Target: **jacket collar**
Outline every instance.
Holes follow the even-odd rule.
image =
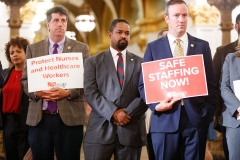
[[[115,68],[113,59],[110,50],[106,50],[103,55],[102,60],[105,65],[107,69],[109,74],[111,75],[113,80],[117,87],[121,90],[120,83],[119,85],[118,79],[117,72]],[[131,53],[127,51],[126,54],[126,63],[125,67],[124,82],[122,91],[125,87],[126,87],[129,81],[134,70],[134,65],[135,67],[136,61],[134,59],[134,55]]]

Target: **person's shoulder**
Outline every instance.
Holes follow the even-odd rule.
[[[225,57],[232,58],[236,58],[234,57],[240,58],[240,54],[237,50],[236,52],[227,54],[227,56]]]
[[[47,43],[48,41],[48,39],[44,39],[42,40],[41,40],[37,42],[35,42],[31,44],[28,45],[30,46],[36,46],[44,44],[42,43]]]
[[[106,54],[111,54],[109,51],[110,50],[105,50],[107,51],[103,51],[99,53],[93,55],[87,58],[89,60],[97,60],[101,58],[105,55],[106,52],[109,52],[109,53]]]
[[[29,48],[33,49],[45,47],[43,46],[48,43],[48,39],[42,39],[44,40],[40,40],[40,41],[29,44],[28,47]]]
[[[217,50],[225,50],[233,47],[233,48],[237,46],[234,46],[236,44],[237,45],[237,41],[234,41],[234,42],[224,45],[217,47]]]
[[[188,37],[189,39],[194,41],[198,43],[203,43],[208,44],[208,42],[202,39],[192,36],[189,34],[188,33]]]
[[[87,46],[87,44],[71,39],[68,39],[70,43],[82,46]]]
[[[155,45],[159,45],[161,43],[166,39],[167,39],[167,36],[166,36],[159,38],[148,43],[148,45],[153,45],[154,46]]]
[[[3,69],[3,77],[6,77],[14,68],[14,66],[11,67]]]
[[[11,68],[7,68],[3,69],[3,75],[5,75],[11,71]]]
[[[133,58],[137,60],[142,61],[143,58],[129,51],[126,52]]]

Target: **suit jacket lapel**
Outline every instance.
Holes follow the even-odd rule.
[[[49,39],[48,38],[44,40],[43,46],[41,46],[43,50],[44,51],[38,53],[42,54],[38,56],[42,56],[49,55]]]
[[[129,81],[134,69],[135,63],[136,63],[134,59],[134,55],[127,51],[126,54],[126,64],[124,65],[125,67],[124,81],[123,88],[123,90],[126,85],[127,87],[127,84]]]
[[[71,40],[69,38],[65,37],[65,41],[63,51],[63,53],[67,53],[71,52],[73,47],[71,43]]]
[[[236,40],[236,41],[232,43],[228,50],[228,53],[233,53],[237,52],[238,40]],[[236,56],[238,55],[236,54],[235,53],[235,58],[237,62],[237,67],[240,74],[240,58]]]
[[[235,58],[237,62],[238,73],[240,73],[240,58],[236,56],[238,54],[235,54]]]
[[[194,55],[194,51],[196,43],[193,39],[191,35],[188,34],[188,45],[187,56],[190,55]]]
[[[105,50],[102,60],[104,64],[105,64],[109,74],[112,76],[113,80],[115,83],[118,88],[119,86],[120,91],[121,89],[121,87],[119,83],[116,69],[114,63],[111,52],[109,51],[111,50],[107,50],[106,52]]]
[[[168,37],[166,36],[160,39],[163,41],[163,45],[159,45],[160,49],[159,47],[159,50],[163,50],[164,52],[164,58],[173,58],[173,54],[170,47]]]
[[[73,47],[71,43],[71,40],[69,38],[65,37],[65,41],[63,51],[63,53],[67,53],[71,52]],[[42,49],[43,47],[45,51],[42,56],[45,55],[49,55],[49,43],[50,45],[48,37],[43,44]]]

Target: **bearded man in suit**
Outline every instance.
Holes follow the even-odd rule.
[[[215,95],[217,90],[213,72],[212,59],[209,44],[205,41],[192,36],[186,32],[188,17],[188,8],[186,3],[182,0],[170,0],[166,5],[166,11],[165,20],[168,24],[168,28],[169,30],[167,35],[148,44],[144,55],[143,62],[146,62],[171,58],[175,55],[175,48],[181,47],[181,56],[189,56],[202,54],[204,62],[208,92],[208,96],[201,96],[185,98],[181,100],[173,97],[170,97],[160,102],[149,104],[150,109],[153,111],[150,129],[155,156],[157,160],[172,160],[179,159],[179,150],[182,155],[182,159],[195,160],[203,160],[204,158],[207,136],[209,123],[213,121],[213,115],[215,104]],[[145,98],[144,83],[141,75],[139,85],[139,89],[142,98]]]
[[[83,126],[85,119],[85,113],[83,89],[70,89],[54,88],[47,90],[38,91],[34,93],[29,93],[28,86],[27,65],[25,64],[21,82],[25,92],[29,97],[29,105],[26,123],[30,126],[29,135],[29,141],[33,156],[33,159],[38,160],[49,159],[47,160],[54,159],[54,151],[55,149],[57,160],[62,160],[70,159],[73,160],[80,159],[80,151],[83,135]],[[65,37],[65,33],[67,28],[68,15],[66,10],[64,8],[56,6],[47,11],[47,27],[49,31],[49,38],[30,45],[27,48],[27,54],[26,52],[27,59],[52,54],[56,48],[58,53],[82,52],[84,61],[89,55],[89,50],[87,45]],[[54,110],[48,109],[51,103],[58,108]]]
[[[141,150],[143,145],[146,145],[146,139],[145,116],[144,114],[148,107],[140,97],[138,90],[138,83],[141,70],[141,66],[142,58],[141,58],[126,50],[130,36],[130,27],[128,22],[123,19],[116,19],[112,21],[109,30],[108,35],[110,39],[110,48],[107,50],[96,55],[86,59],[84,66],[85,69],[84,74],[84,91],[86,100],[92,109],[84,140],[84,152],[86,160],[110,160],[113,154],[114,154],[115,159],[124,160],[122,159],[131,160],[140,160]]]

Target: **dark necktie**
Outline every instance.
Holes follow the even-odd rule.
[[[124,80],[124,65],[122,55],[122,53],[120,53],[116,54],[120,57],[118,57],[117,66],[117,70],[118,78],[121,88],[122,88]]]
[[[47,110],[48,110],[52,113],[56,111],[57,109],[57,102],[55,102],[49,101],[48,104]],[[56,43],[53,45],[54,49],[52,54],[58,54],[57,47],[58,49],[58,44]]]

